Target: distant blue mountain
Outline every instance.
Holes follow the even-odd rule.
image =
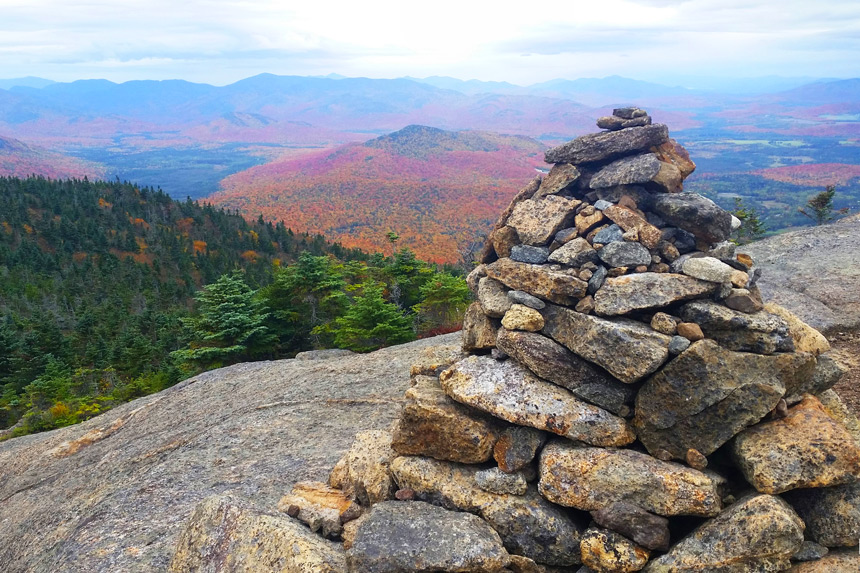
[[[22,78],[6,79],[0,79],[0,89],[8,90],[14,87],[22,87],[43,88],[54,83],[52,80],[31,76]]]

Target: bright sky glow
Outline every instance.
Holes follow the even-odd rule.
[[[506,3],[496,1],[448,0],[420,3],[399,0],[329,1],[259,0],[0,0],[0,79],[32,75],[63,81],[85,78],[104,78],[116,81],[177,78],[222,85],[259,73],[385,77],[444,75],[467,79],[508,81],[523,85],[556,78],[601,77],[613,74],[664,83],[680,83],[691,76],[778,76],[859,77],[860,69],[860,2],[853,0],[578,0]]]

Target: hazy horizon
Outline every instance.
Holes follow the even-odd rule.
[[[743,78],[780,77],[851,78],[860,76],[860,3],[847,0],[829,0],[826,7],[799,0],[608,0],[599,6],[580,0],[543,2],[540,12],[501,10],[487,2],[438,1],[431,10],[388,0],[361,3],[335,2],[325,5],[274,2],[237,3],[231,0],[190,0],[179,5],[162,0],[89,0],[69,3],[56,0],[0,0],[0,69],[7,78],[34,76],[65,82],[87,77],[113,81],[181,79],[221,86],[265,72],[280,75],[323,76],[334,73],[350,77],[382,78],[443,76],[486,81],[504,81],[523,86],[559,78],[599,78],[615,75],[672,86],[698,87],[697,83]]]

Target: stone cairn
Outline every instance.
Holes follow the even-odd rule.
[[[726,239],[739,222],[704,196],[682,192],[682,181],[696,168],[686,151],[641,109],[627,107],[597,121],[606,131],[580,137],[545,153],[552,169],[520,192],[499,219],[468,282],[477,299],[465,316],[462,348],[437,348],[414,366],[402,413],[392,432],[363,432],[333,471],[328,484],[303,482],[278,507],[328,538],[342,539],[343,567],[352,572],[448,571],[453,572],[687,572],[860,571],[860,426],[830,389],[845,370],[828,356],[828,340],[782,307],[763,303],[755,283],[761,272]],[[339,566],[304,570],[337,571]]]

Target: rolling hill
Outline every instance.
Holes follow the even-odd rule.
[[[9,176],[26,177],[32,175],[37,175],[53,178],[98,178],[104,176],[106,169],[98,164],[45,149],[38,146],[29,145],[19,140],[0,136],[0,176]]]
[[[543,165],[544,145],[529,138],[482,132],[452,132],[424,126],[413,125],[362,144],[356,143],[263,165],[226,178],[223,182],[223,190],[209,198],[217,205],[239,210],[249,216],[286,221],[295,229],[321,233],[348,246],[372,250],[390,249],[386,235],[390,230],[400,234],[400,245],[414,249],[419,257],[436,262],[451,262],[459,259],[459,251],[482,233],[515,193],[535,175],[535,168]]]

